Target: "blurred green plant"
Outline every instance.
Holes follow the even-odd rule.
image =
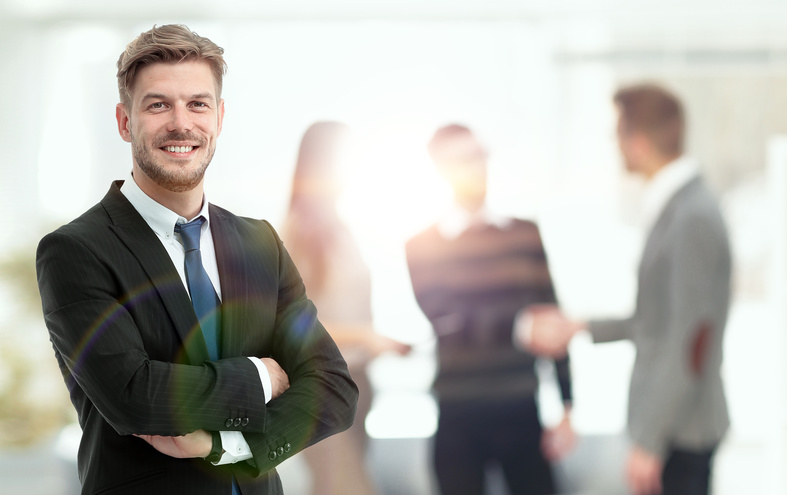
[[[0,314],[0,447],[20,447],[34,444],[52,435],[67,423],[73,421],[73,415],[62,378],[57,368],[42,316],[35,271],[35,247],[6,255],[0,262],[0,296],[4,310]]]

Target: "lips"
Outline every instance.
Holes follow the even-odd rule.
[[[171,132],[160,136],[154,141],[153,145],[163,151],[175,154],[186,154],[196,150],[206,144],[206,140],[201,136],[193,132]]]
[[[163,146],[162,149],[169,152],[176,153],[187,153],[192,151],[195,147],[196,146]]]

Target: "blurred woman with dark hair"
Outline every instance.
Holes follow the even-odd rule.
[[[410,347],[373,332],[372,322],[369,271],[363,260],[348,228],[338,216],[337,201],[340,191],[338,172],[349,138],[349,128],[340,122],[317,122],[309,127],[302,138],[294,173],[290,203],[281,236],[301,273],[308,294],[318,308],[320,320],[334,339],[348,364],[352,376],[361,391],[354,425],[347,431],[325,440],[305,450],[303,454],[312,474],[312,495],[364,495],[377,493],[365,466],[366,436],[364,422],[371,405],[371,387],[366,371],[368,363],[383,352],[407,353]]]

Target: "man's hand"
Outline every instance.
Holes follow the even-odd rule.
[[[363,343],[362,341],[363,346],[370,358],[375,358],[384,353],[393,352],[401,356],[405,356],[412,350],[412,346],[403,343],[382,335],[372,332],[364,332]]]
[[[552,462],[561,461],[573,449],[576,442],[576,436],[570,421],[570,415],[567,410],[560,423],[553,428],[546,430],[542,433],[541,444],[542,451],[546,459]]]
[[[290,387],[289,379],[287,374],[275,360],[271,358],[260,358],[267,370],[270,377],[272,387],[271,400],[275,399]]]
[[[635,495],[659,495],[662,491],[661,478],[662,480],[663,462],[658,458],[640,447],[634,446],[630,452],[627,464],[627,479],[630,490]]]
[[[160,452],[171,457],[178,458],[203,458],[209,456],[212,446],[212,437],[210,433],[200,429],[188,434],[181,436],[138,435],[134,435],[148,443]]]
[[[563,358],[567,353],[568,345],[575,334],[582,328],[582,324],[567,319],[555,305],[531,305],[527,310],[520,313],[515,322],[514,340],[517,344],[537,355],[555,358]]]

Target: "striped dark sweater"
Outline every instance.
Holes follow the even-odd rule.
[[[406,248],[407,259],[416,300],[431,323],[438,340],[439,369],[434,386],[441,402],[489,400],[503,400],[535,394],[538,386],[533,356],[514,347],[512,337],[514,320],[518,311],[534,303],[556,303],[556,297],[538,228],[533,222],[512,219],[504,228],[488,225],[470,228],[455,239],[446,240],[434,225],[408,241]],[[555,362],[563,401],[571,401],[569,362],[566,358]]]

